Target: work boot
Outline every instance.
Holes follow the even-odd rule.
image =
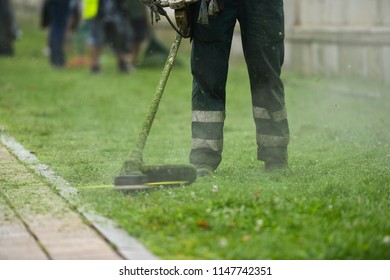
[[[197,165],[196,168],[197,172],[197,176],[200,177],[210,176],[213,175],[214,170],[211,166],[205,165]]]
[[[119,61],[118,64],[118,70],[120,73],[129,74],[133,71],[133,66],[129,63],[125,61]]]
[[[265,161],[265,163],[264,168],[266,172],[281,171],[288,169],[288,165],[287,161]]]

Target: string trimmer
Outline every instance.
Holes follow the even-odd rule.
[[[145,165],[143,159],[143,153],[148,136],[156,114],[170,73],[178,51],[181,41],[183,37],[188,37],[189,33],[189,24],[185,6],[180,9],[175,9],[175,15],[177,27],[173,25],[166,12],[161,5],[161,1],[157,0],[147,0],[147,3],[143,2],[150,7],[152,18],[154,17],[159,21],[159,14],[165,16],[177,32],[176,36],[170,50],[158,85],[147,115],[137,140],[128,160],[124,162],[119,175],[114,179],[114,188],[119,189],[145,189],[145,186],[174,185],[183,185],[193,183],[196,179],[196,170],[194,166],[189,164],[151,165]]]

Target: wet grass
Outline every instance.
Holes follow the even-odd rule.
[[[370,81],[352,79],[305,77],[286,72],[284,76],[291,133],[291,143],[289,148],[290,171],[271,174],[264,172],[262,164],[256,160],[255,132],[251,112],[248,81],[245,66],[239,63],[231,66],[228,84],[228,97],[223,162],[213,177],[199,179],[191,186],[155,190],[128,195],[105,189],[80,190],[81,201],[112,219],[163,259],[390,259],[390,114],[390,102],[389,87]],[[8,132],[74,186],[111,184],[129,153],[141,127],[161,74],[161,68],[140,68],[131,76],[117,74],[111,54],[107,53],[104,63],[105,73],[97,76],[90,75],[87,69],[65,69],[60,71],[51,69],[41,51],[44,45],[44,33],[26,27],[23,38],[17,44],[16,57],[12,59],[0,58],[0,122]],[[190,144],[190,104],[191,78],[186,53],[181,52],[183,65],[173,69],[144,153],[145,162],[154,164],[175,163],[187,163]]]

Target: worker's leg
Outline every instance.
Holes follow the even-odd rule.
[[[209,17],[209,25],[195,24],[193,32],[194,36],[191,60],[191,66],[193,77],[192,102],[192,144],[190,156],[190,162],[195,165],[200,166],[206,165],[216,170],[222,159],[223,141],[223,129],[225,117],[225,110],[226,86],[228,67],[232,36],[237,16],[237,9],[232,5],[226,5],[224,12],[216,16]],[[197,21],[197,14],[195,13],[193,20]]]
[[[250,79],[253,109],[253,114],[256,126],[256,137],[258,149],[258,159],[264,161],[267,167],[287,167],[287,146],[289,142],[289,131],[285,103],[283,82],[280,77],[284,56],[284,44],[283,1],[279,0],[274,0],[271,5],[269,1],[255,0],[245,0],[241,10],[246,12],[240,15],[240,21],[242,33],[242,41]]]

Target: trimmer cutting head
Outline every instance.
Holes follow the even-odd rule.
[[[114,184],[114,189],[122,190],[126,188],[133,189],[143,189],[158,186],[173,186],[188,185],[192,183],[196,180],[197,176],[196,170],[195,166],[188,164],[184,164],[182,165],[153,165],[141,166],[138,172],[134,171],[129,173],[125,173],[115,177]]]

